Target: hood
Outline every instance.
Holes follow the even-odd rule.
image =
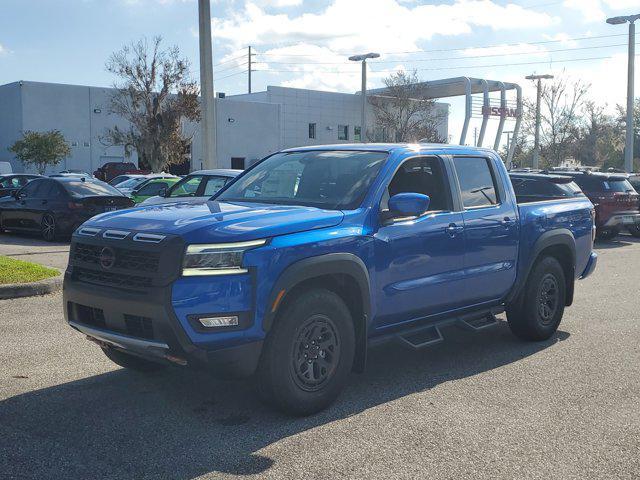
[[[202,203],[180,203],[146,206],[102,214],[92,218],[83,225],[99,228],[121,229],[142,232],[180,235],[188,243],[210,243],[243,241],[270,237],[314,229],[331,227],[339,224],[345,215],[340,211],[319,209],[313,207],[240,203],[230,203],[210,201]]]

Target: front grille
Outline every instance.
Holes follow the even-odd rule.
[[[127,333],[132,336],[148,339],[154,339],[154,333],[152,319],[147,317],[125,314],[124,316]]]
[[[83,282],[110,286],[127,289],[142,290],[149,288],[151,285],[151,278],[137,275],[133,275],[97,270],[93,270],[79,267],[75,267],[73,270],[75,278]]]
[[[113,248],[115,255],[115,262],[112,268],[114,268],[142,273],[154,273],[158,271],[160,256],[159,252],[127,249],[123,248]],[[71,256],[74,261],[99,266],[100,264],[100,253],[104,247],[99,245],[86,244],[82,243],[74,243]]]

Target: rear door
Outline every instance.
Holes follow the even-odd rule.
[[[465,238],[465,253],[464,257],[466,301],[468,305],[490,301],[501,298],[510,291],[515,281],[519,225],[517,221],[516,206],[503,187],[505,181],[491,157],[455,156],[453,161],[460,188],[463,211]]]

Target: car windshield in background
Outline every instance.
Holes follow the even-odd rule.
[[[133,188],[149,179],[145,177],[137,177],[129,179],[117,184],[117,188]]]
[[[198,189],[203,178],[203,175],[191,175],[184,178],[175,184],[170,190],[169,197],[173,198],[178,197],[191,197],[196,195]]]
[[[65,189],[74,197],[97,196],[104,196],[108,195],[113,196],[124,196],[118,189],[104,182],[94,181],[78,181],[61,182]]]
[[[288,152],[276,154],[263,161],[241,177],[218,196],[215,200],[310,206],[329,209],[353,209],[358,207],[387,157],[387,153],[364,151],[304,151],[300,152]]]
[[[628,180],[624,179],[611,179],[603,181],[605,191],[619,192],[624,193],[630,193],[634,192],[634,188]]]
[[[584,191],[591,192],[613,192],[630,193],[634,191],[632,186],[627,179],[616,177],[601,177],[593,175],[574,176],[575,181]]]

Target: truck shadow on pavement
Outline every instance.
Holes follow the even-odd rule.
[[[619,235],[614,238],[610,240],[597,240],[594,245],[595,251],[600,250],[613,249],[623,247],[634,244],[640,243],[640,238],[637,238],[630,235]]]
[[[261,449],[286,438],[295,446],[310,440],[290,438],[297,434],[421,391],[427,394],[415,397],[416,407],[428,416],[431,401],[427,391],[437,385],[477,375],[526,358],[569,338],[569,333],[561,331],[544,343],[524,343],[512,336],[504,322],[481,333],[464,332],[455,328],[442,330],[447,341],[423,351],[411,351],[393,343],[371,351],[367,372],[361,375],[354,374],[342,396],[328,410],[307,418],[291,418],[273,411],[259,402],[249,381],[236,382],[212,380],[204,373],[172,369],[149,376],[123,370],[117,370],[76,381],[22,394],[0,402],[0,455],[3,459],[0,476],[27,478],[166,478],[188,479],[215,472],[243,475],[266,473],[274,464],[274,460],[260,453]]]

